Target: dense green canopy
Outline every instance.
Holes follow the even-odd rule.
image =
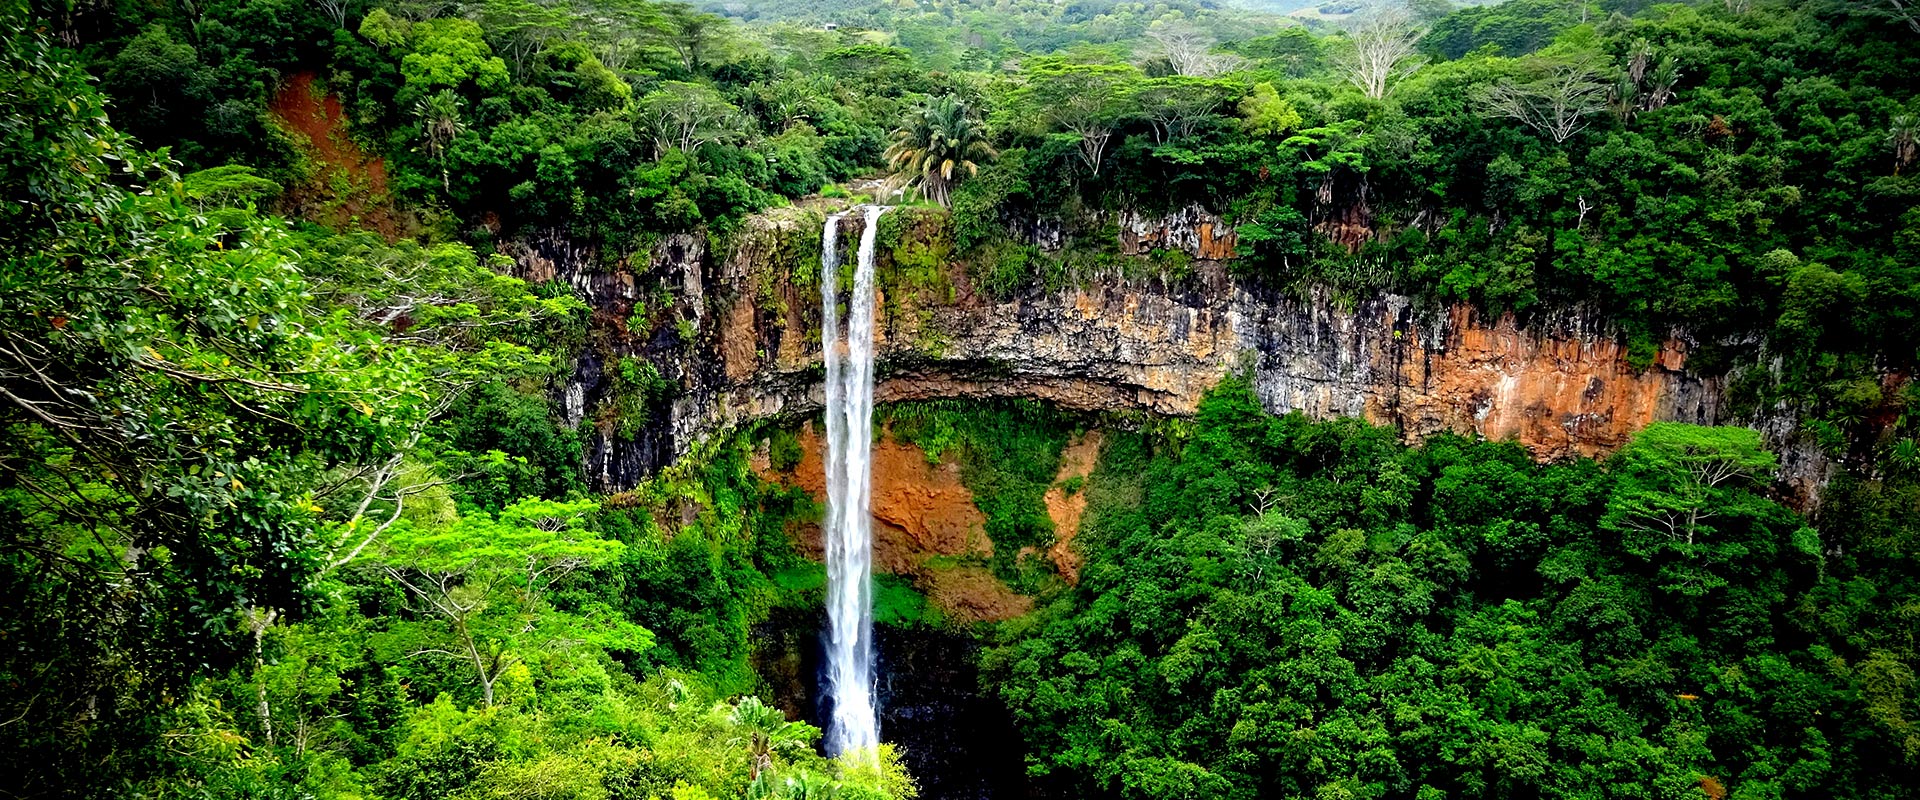
[[[582,472],[584,426],[631,440],[682,391],[682,372],[623,345],[703,336],[660,277],[640,273],[619,319],[587,309],[570,284],[510,278],[506,252],[535,237],[633,265],[667,234],[704,234],[719,249],[752,213],[795,202],[906,187],[882,230],[939,228],[938,241],[898,249],[909,270],[965,269],[976,292],[1005,297],[1105,275],[1188,277],[1186,253],[1121,254],[1114,216],[1204,207],[1235,229],[1234,273],[1250,290],[1468,304],[1491,314],[1578,310],[1611,326],[1642,370],[1676,329],[1698,342],[1688,366],[1728,378],[1729,412],[1784,408],[1837,466],[1824,494],[1796,511],[1771,499],[1777,461],[1754,430],[1654,424],[1610,460],[1536,464],[1516,446],[1443,437],[1409,448],[1389,429],[1263,414],[1245,382],[1228,380],[1190,421],[1067,415],[1040,405],[925,404],[884,410],[891,436],[958,465],[996,548],[972,567],[1035,599],[1032,615],[962,631],[988,644],[985,679],[1019,722],[1035,792],[1090,797],[1898,798],[1920,794],[1920,691],[1916,691],[1920,469],[1911,384],[1920,324],[1920,32],[1911,4],[1881,0],[1446,4],[1328,4],[1287,17],[1204,2],[918,0],[683,4],[650,0],[213,0],[169,4],[0,1],[0,788],[5,797],[648,798],[911,798],[897,755],[833,762],[813,754],[817,731],[764,704],[751,631],[776,607],[811,613],[818,576],[790,540],[818,506],[752,467],[798,461],[791,428],[724,434],[628,493],[592,498]],[[1086,493],[1077,585],[1041,556],[1055,542],[1047,493]],[[603,365],[611,396],[569,422],[553,401],[582,351]],[[1087,424],[1111,430],[1093,476],[1055,485],[1061,446]],[[890,578],[881,617],[901,625],[941,624],[922,597]]]
[[[1190,434],[1109,438],[1099,469],[1087,483],[1088,517],[1077,540],[1088,557],[1079,582],[989,656],[990,678],[1034,743],[1029,769],[1066,794],[1135,797],[1818,797],[1844,786],[1851,797],[1905,797],[1915,791],[1911,641],[1869,619],[1915,602],[1911,533],[1843,525],[1818,529],[1759,494],[1774,464],[1750,430],[1663,424],[1649,428],[1612,462],[1535,465],[1518,447],[1441,437],[1409,450],[1387,429],[1264,415],[1245,383],[1228,383],[1205,402]]]

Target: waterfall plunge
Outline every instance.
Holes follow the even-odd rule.
[[[827,511],[823,528],[827,569],[828,640],[826,649],[827,691],[832,711],[825,737],[828,755],[871,750],[879,743],[874,699],[870,509],[873,375],[874,248],[878,220],[886,207],[867,206],[857,257],[844,353],[841,349],[838,316],[839,260],[837,226],[844,215],[830,215],[824,228],[822,254],[822,339],[826,370],[825,407],[828,448],[826,459]]]

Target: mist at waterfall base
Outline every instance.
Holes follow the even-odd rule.
[[[826,697],[832,708],[825,739],[829,756],[871,749],[878,744],[878,720],[874,702],[870,492],[871,488],[870,455],[872,441],[874,250],[878,220],[886,207],[867,206],[857,256],[844,350],[841,346],[838,319],[839,270],[838,227],[843,215],[830,215],[824,227],[822,253],[822,337],[825,365],[825,410],[828,450],[825,465],[827,498],[824,528],[827,575]]]

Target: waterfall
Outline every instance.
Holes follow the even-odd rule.
[[[870,513],[873,373],[874,292],[873,277],[877,222],[886,207],[868,206],[860,240],[844,352],[840,342],[838,315],[839,260],[837,228],[843,214],[829,216],[823,235],[821,287],[822,299],[822,340],[826,370],[825,405],[828,450],[825,462],[827,509],[823,529],[827,567],[828,638],[826,652],[826,691],[832,708],[825,740],[829,756],[872,749],[879,743],[874,698]]]

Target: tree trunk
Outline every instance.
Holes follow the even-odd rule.
[[[267,689],[261,675],[264,668],[263,647],[264,633],[273,623],[277,617],[277,610],[267,610],[263,613],[257,608],[249,611],[249,625],[253,638],[254,676],[256,687],[256,712],[259,718],[267,747],[271,748],[276,744]]]

